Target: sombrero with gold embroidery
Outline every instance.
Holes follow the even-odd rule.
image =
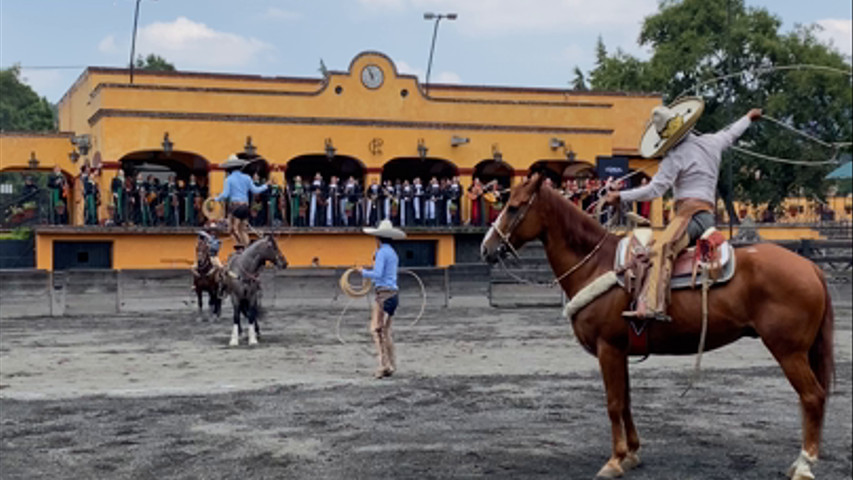
[[[704,101],[698,97],[684,97],[667,106],[657,106],[652,111],[652,116],[641,138],[639,149],[641,155],[646,158],[662,156],[671,148],[677,144],[695,125],[704,110]]]

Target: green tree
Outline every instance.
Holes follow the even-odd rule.
[[[20,66],[16,65],[9,68],[0,70],[0,130],[7,131],[49,131],[55,129],[55,114],[53,106],[43,97],[39,97],[31,88],[20,80]]]
[[[587,82],[584,74],[582,70],[577,66],[575,66],[573,71],[574,75],[573,79],[570,83],[573,90],[580,91],[584,91],[588,90]]]
[[[706,101],[705,113],[696,127],[699,132],[718,131],[753,107],[762,107],[766,113],[827,142],[849,141],[852,134],[853,100],[851,96],[851,77],[819,70],[761,72],[765,68],[799,64],[814,64],[849,71],[851,67],[840,54],[817,40],[814,27],[798,27],[790,33],[780,33],[781,20],[763,8],[747,8],[742,0],[663,0],[657,13],[645,18],[638,42],[653,51],[649,60],[644,61],[618,50],[610,56],[602,44],[596,46],[596,65],[589,75],[591,89],[597,90],[662,91],[666,103],[682,95],[701,95]],[[799,166],[772,162],[738,153],[726,155],[718,191],[723,198],[778,205],[787,196],[802,194],[822,196],[825,175],[833,166]],[[748,131],[743,140],[751,149],[768,155],[801,160],[826,160],[832,151],[769,122],[761,122]],[[735,192],[728,192],[727,164],[733,160]],[[723,76],[728,72],[743,72],[725,81],[708,81]]]
[[[174,71],[176,70],[173,64],[169,63],[165,58],[155,54],[150,54],[143,59],[142,55],[137,58],[135,66],[137,69],[151,71]]]

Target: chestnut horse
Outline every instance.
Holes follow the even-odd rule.
[[[210,310],[212,315],[219,319],[221,311],[220,282],[218,269],[213,265],[210,248],[204,238],[199,237],[196,249],[196,268],[193,274],[193,289],[197,296],[198,310],[200,319],[204,319],[202,297],[204,292],[208,292]]]
[[[811,469],[817,459],[825,405],[834,371],[833,352],[833,311],[823,275],[813,263],[777,245],[758,244],[736,250],[737,273],[728,283],[710,289],[706,349],[719,348],[742,337],[759,337],[775,358],[799,396],[803,418],[802,451],[787,473],[794,480],[814,479]],[[535,238],[542,241],[551,267],[568,297],[572,298],[592,281],[612,270],[619,236],[612,234],[549,186],[543,184],[543,176],[535,173],[512,191],[509,201],[482,241],[482,257],[491,263]],[[632,418],[628,369],[629,343],[629,324],[621,315],[629,307],[630,297],[625,290],[615,285],[572,316],[572,325],[577,339],[585,349],[598,358],[606,392],[608,414],[612,429],[612,456],[595,478],[615,478],[639,464],[640,440]],[[648,329],[648,343],[653,354],[695,354],[701,329],[701,290],[677,290],[672,292],[669,312],[672,322],[654,322]]]

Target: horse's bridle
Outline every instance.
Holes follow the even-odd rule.
[[[500,243],[498,248],[503,247],[508,248],[515,258],[519,258],[519,255],[517,251],[510,241],[510,237],[514,232],[515,229],[521,224],[537,196],[538,192],[535,192],[524,206],[522,211],[514,217],[508,228],[506,234],[501,230],[498,224],[498,220],[502,217],[500,216],[492,223],[491,227],[498,235],[500,239]]]

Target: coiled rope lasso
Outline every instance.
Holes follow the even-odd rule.
[[[370,308],[370,301],[369,297],[372,287],[372,282],[363,276],[361,286],[355,288],[350,281],[350,276],[359,270],[353,268],[349,268],[344,272],[340,278],[339,283],[340,288],[349,298],[347,302],[339,315],[336,324],[336,337],[341,344],[347,343],[343,338],[341,334],[341,326],[345,314],[353,302],[357,299],[363,297],[367,300],[368,308]],[[412,327],[418,324],[425,311],[427,300],[426,290],[422,279],[413,271],[406,269],[400,269],[399,272],[411,275],[417,282],[421,291],[422,300],[419,312],[415,318],[408,326]]]

